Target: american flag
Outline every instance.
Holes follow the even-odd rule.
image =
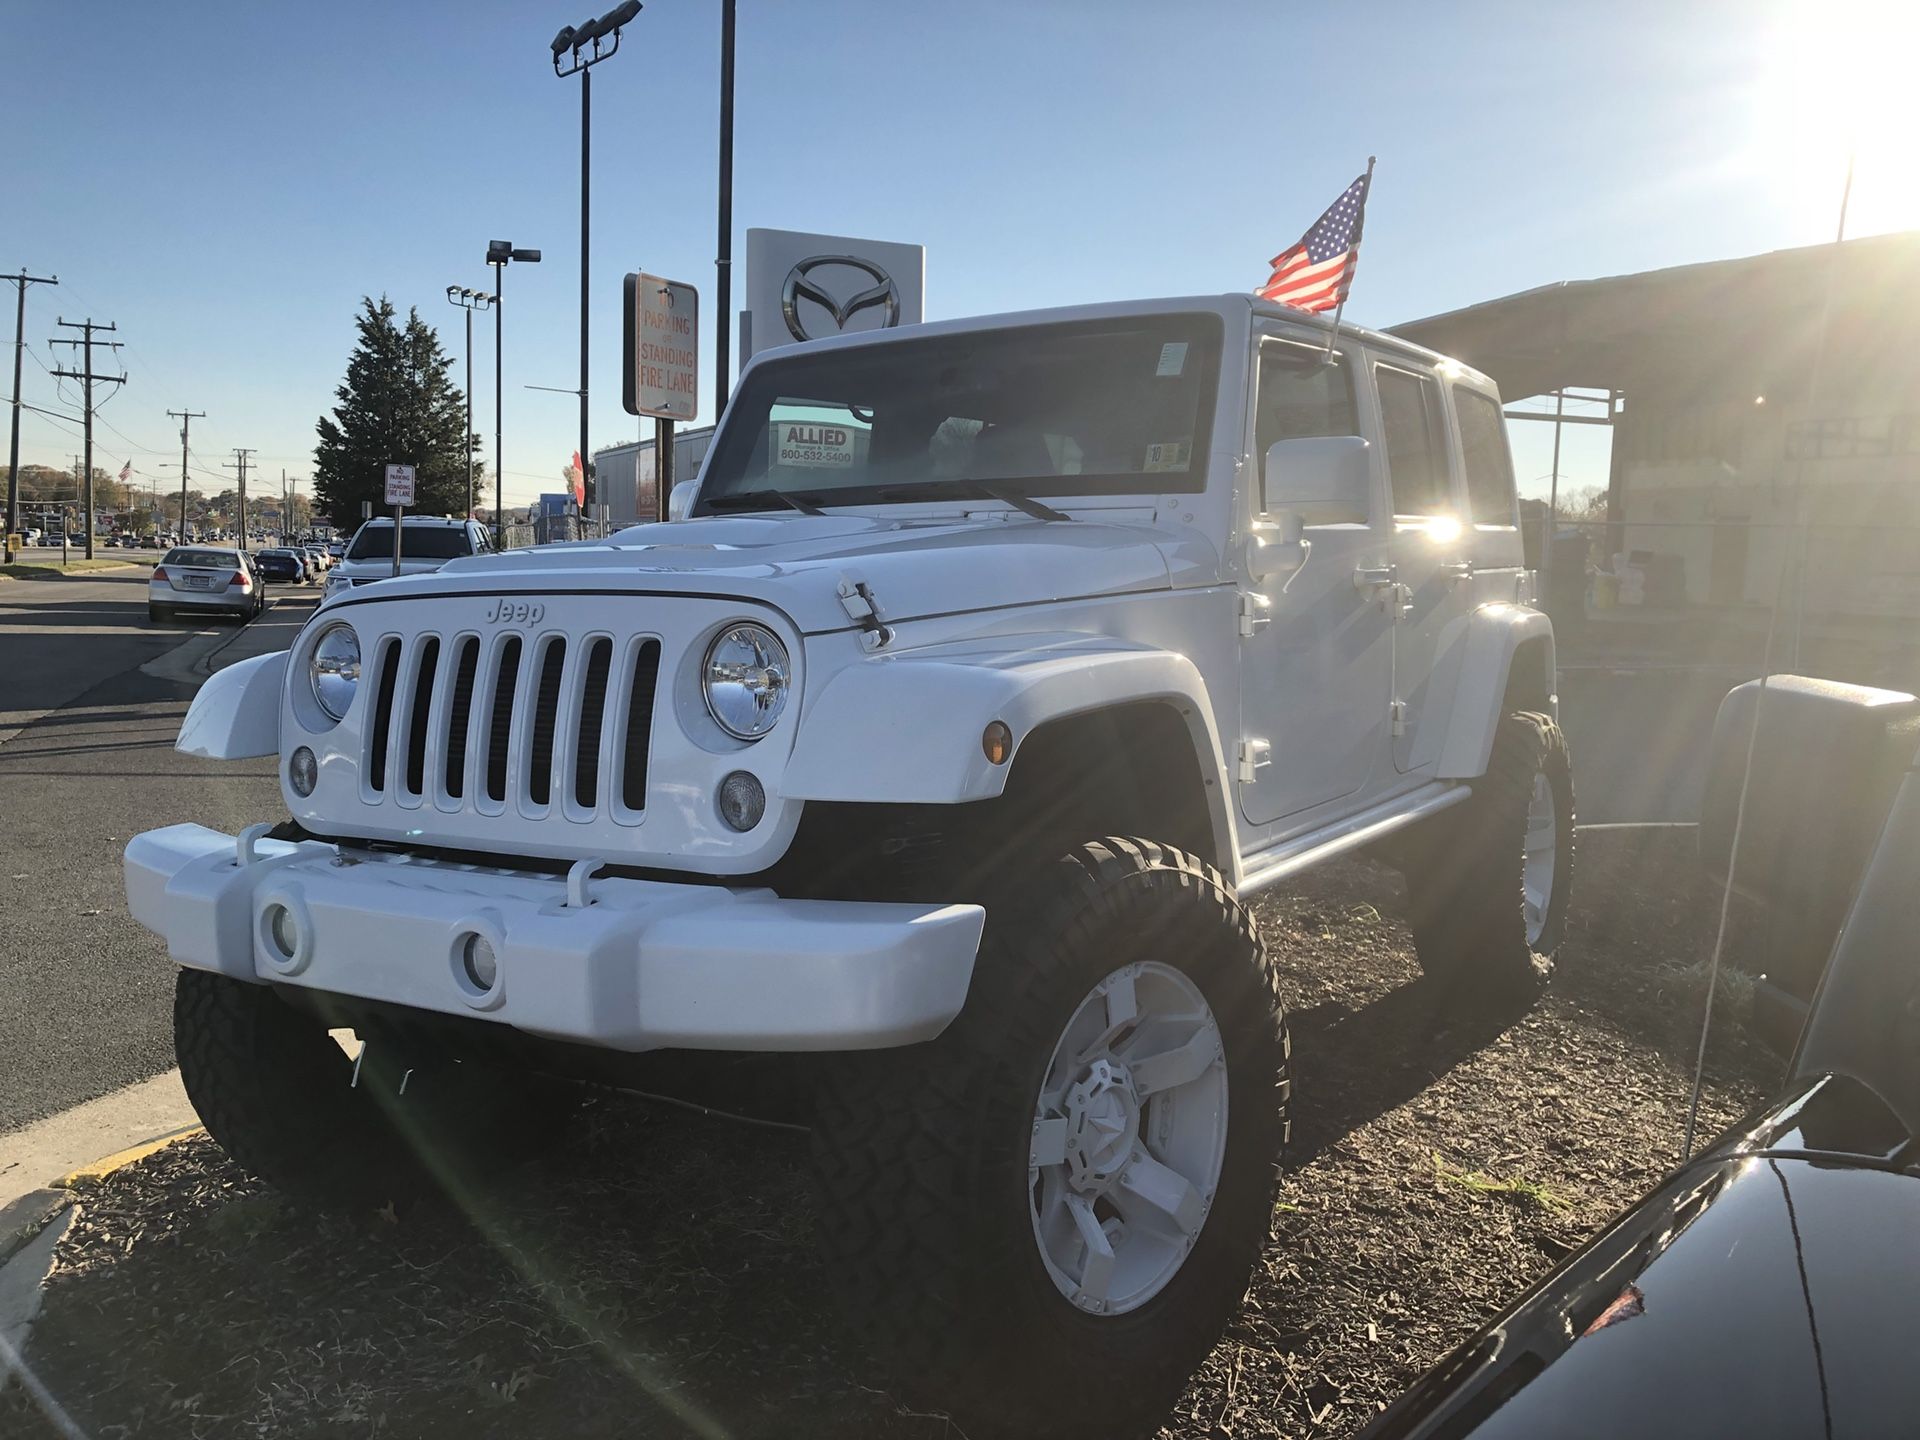
[[[119,481],[123,483],[128,481],[132,471],[131,461],[127,461],[124,465],[118,476]]]
[[[1314,313],[1335,309],[1348,295],[1356,268],[1370,178],[1365,174],[1353,182],[1296,244],[1272,259],[1270,279],[1255,292],[1261,297]]]

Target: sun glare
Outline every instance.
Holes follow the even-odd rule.
[[[1920,139],[1920,88],[1913,84],[1913,68],[1920,53],[1920,4],[1914,0],[1793,0],[1773,20],[1756,91],[1755,139],[1758,163],[1784,207],[1809,226],[1808,240],[1832,238],[1850,153],[1855,173],[1846,231],[1850,236],[1920,227],[1920,168],[1913,156]]]

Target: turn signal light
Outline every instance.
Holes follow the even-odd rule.
[[[996,720],[986,725],[982,738],[982,746],[985,756],[992,764],[999,765],[1006,764],[1011,755],[1013,746],[1010,728],[1002,721]]]
[[[167,573],[163,566],[156,565],[152,572],[151,579],[155,581],[164,581],[169,578]]]

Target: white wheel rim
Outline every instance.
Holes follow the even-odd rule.
[[[1080,1003],[1055,1046],[1037,1101],[1029,1157],[1029,1195],[1034,1236],[1049,1275],[1064,1297],[1090,1314],[1122,1314],[1146,1304],[1168,1284],[1196,1243],[1219,1183],[1226,1142],[1228,1082],[1222,1037],[1211,1010],[1195,983],[1177,968],[1145,961],[1113,971]]]
[[[1528,811],[1523,856],[1523,899],[1528,945],[1537,946],[1544,931],[1547,913],[1552,901],[1557,857],[1557,817],[1552,788],[1545,772],[1535,773]]]

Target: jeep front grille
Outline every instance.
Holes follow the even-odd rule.
[[[573,641],[564,635],[488,637],[424,633],[383,639],[368,671],[374,680],[364,768],[366,799],[535,814],[558,810],[581,820],[615,808],[636,814],[646,808],[649,751],[661,646],[652,636],[620,641],[604,634]]]

